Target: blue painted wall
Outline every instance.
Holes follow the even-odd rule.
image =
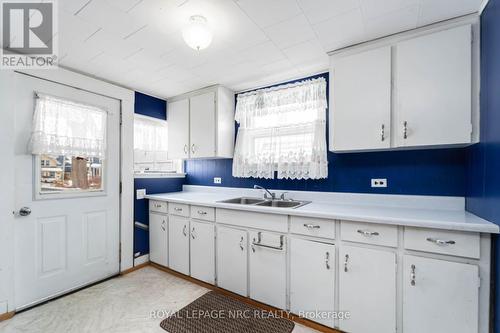
[[[213,177],[222,177],[222,184],[214,186],[240,187],[251,187],[255,184],[275,189],[292,190],[321,191],[371,193],[465,196],[466,149],[439,149],[437,150],[426,150],[379,152],[340,154],[328,153],[329,167],[329,179],[319,180],[269,180],[249,178],[245,179],[232,177],[232,159],[212,160],[193,160],[185,162],[185,170],[187,174],[186,183],[192,185],[202,185],[213,186]],[[371,188],[371,178],[388,178],[388,188]],[[328,74],[324,73],[313,77],[323,76],[328,82]]]
[[[134,180],[134,221],[140,222],[149,226],[148,204],[148,200],[136,200],[136,189],[145,189],[148,194],[162,193],[169,192],[181,191],[184,180],[183,178],[138,178]],[[142,94],[136,92],[135,97],[135,113],[153,117],[165,120],[167,116],[166,111],[166,101]],[[134,230],[134,253],[139,253],[142,255],[149,253],[149,232],[136,227]]]
[[[471,147],[468,151],[467,190],[466,204],[467,210],[492,222],[500,225],[500,0],[490,0],[481,17],[481,143]],[[493,268],[494,276],[493,280],[494,286],[492,293],[493,297],[493,318],[494,332],[500,332],[500,307],[498,301],[500,294],[500,266],[499,262],[500,254],[499,238],[494,236],[493,247]]]

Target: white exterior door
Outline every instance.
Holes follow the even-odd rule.
[[[22,207],[28,207],[32,213],[24,217],[16,213],[15,231],[15,309],[19,310],[85,285],[118,274],[119,268],[119,173],[115,171],[120,169],[120,101],[21,74],[15,74],[15,80],[11,84],[15,85],[15,109],[6,112],[15,112],[15,202],[18,213]],[[107,157],[104,159],[102,173],[103,190],[98,192],[65,194],[63,199],[59,194],[38,195],[42,169],[40,159],[35,158],[28,149],[34,109],[35,92],[41,92],[65,99],[98,106],[108,110],[107,123]]]
[[[149,255],[150,261],[158,264],[164,266],[168,266],[168,223],[167,216],[155,213],[150,213],[149,218],[149,229],[150,251]]]
[[[244,230],[217,226],[217,283],[218,287],[228,290],[246,297],[248,296],[247,285],[247,274],[248,270],[247,265],[247,232]]]
[[[329,316],[325,317],[320,316],[307,318],[333,328],[334,324],[333,312],[335,307],[335,245],[329,244],[295,238],[291,238],[290,261],[290,311],[298,315],[305,314],[309,316],[320,310]]]
[[[474,265],[458,263],[407,255],[404,257],[403,302],[403,333],[435,332],[446,333],[478,333],[479,274],[478,267]]]
[[[189,276],[189,219],[184,217],[169,215],[168,231],[168,243],[169,267],[174,270]]]
[[[216,140],[215,133],[215,92],[204,93],[190,98],[190,130],[191,158],[199,158],[214,157]]]
[[[191,232],[190,259],[191,267],[190,266],[191,276],[197,279],[211,284],[215,284],[215,239],[214,224],[195,221],[191,221]]]
[[[282,244],[280,240],[280,235],[261,232],[250,232],[250,254],[249,269],[250,273],[249,284],[249,296],[253,299],[278,308],[286,309],[286,282],[286,251],[285,236]]]
[[[340,320],[339,327],[342,331],[353,333],[387,333],[396,332],[396,254],[391,252],[351,246],[342,246],[339,251],[340,270],[339,275],[339,310],[351,312],[350,319]],[[419,332],[431,332],[422,329],[418,324]],[[438,330],[434,332],[442,332]]]
[[[189,109],[189,100],[187,99],[177,101],[168,103],[167,117],[168,125],[168,159],[182,159],[189,158],[189,120],[190,116]]]
[[[402,42],[396,46],[396,65],[395,72],[396,76],[395,85],[397,93],[395,135],[397,146],[420,146],[442,144],[457,144],[470,143],[472,130],[471,119],[472,66],[471,31],[471,25],[466,25]]]

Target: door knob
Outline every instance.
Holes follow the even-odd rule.
[[[31,214],[31,209],[28,207],[23,207],[18,211],[17,215],[22,216],[27,216]]]

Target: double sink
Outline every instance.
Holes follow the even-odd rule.
[[[247,205],[268,207],[281,208],[297,208],[305,205],[310,203],[310,201],[281,200],[275,199],[272,200],[268,199],[257,198],[247,197],[241,197],[220,201],[218,202],[223,203],[242,205]]]

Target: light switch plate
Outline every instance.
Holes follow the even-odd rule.
[[[222,178],[220,177],[214,177],[214,184],[221,184],[222,182]]]
[[[387,186],[387,179],[371,179],[371,187],[374,188],[386,188]]]
[[[139,199],[144,199],[146,194],[146,189],[137,189],[136,192],[136,199],[141,200]]]

